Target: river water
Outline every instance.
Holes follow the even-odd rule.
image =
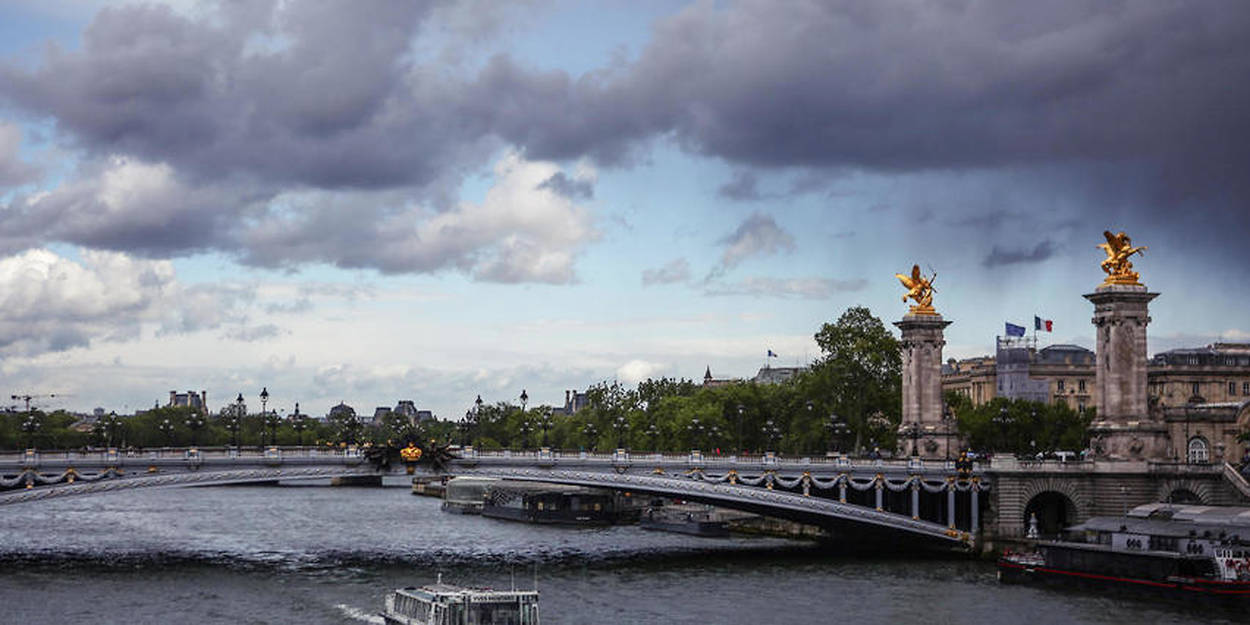
[[[434,582],[440,571],[447,582],[503,588],[539,586],[544,624],[661,623],[693,624],[854,623],[988,624],[993,623],[1240,623],[1241,614],[1163,601],[1145,601],[997,584],[992,564],[962,559],[848,556],[803,542],[753,538],[706,539],[623,527],[592,529],[553,528],[441,513],[438,500],[411,495],[406,488],[336,488],[325,486],[215,487],[128,492],[0,507],[0,623],[279,623],[324,624],[378,623],[384,595],[393,588]]]

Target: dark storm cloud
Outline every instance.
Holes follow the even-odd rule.
[[[81,51],[51,50],[37,69],[27,71],[11,64],[0,71],[3,95],[26,109],[55,117],[58,129],[89,150],[105,154],[122,153],[175,166],[181,172],[209,178],[243,174],[279,183],[300,183],[326,187],[370,187],[428,181],[436,175],[438,162],[453,158],[466,134],[459,129],[470,122],[454,114],[458,88],[434,72],[415,69],[406,55],[415,29],[427,10],[428,3],[375,3],[365,4],[307,3],[273,12],[233,7],[211,20],[195,21],[158,6],[112,7],[100,12],[83,34]]]
[[[639,56],[583,75],[526,67],[502,53],[471,70],[417,54],[414,40],[437,28],[437,6],[424,3],[225,3],[217,13],[196,19],[151,6],[106,9],[89,25],[77,50],[51,48],[37,65],[0,65],[0,96],[33,116],[54,118],[61,138],[95,158],[119,154],[170,166],[187,187],[217,189],[192,208],[150,209],[127,223],[156,224],[171,217],[167,231],[199,232],[198,237],[156,236],[155,250],[245,247],[245,256],[263,264],[292,264],[329,256],[334,263],[406,271],[441,269],[459,262],[380,258],[353,246],[312,254],[319,229],[271,250],[246,246],[265,238],[238,233],[268,197],[293,188],[421,191],[480,165],[500,139],[520,148],[527,159],[592,158],[607,164],[626,163],[656,137],[670,137],[687,151],[723,159],[741,172],[721,191],[746,200],[758,194],[750,167],[820,171],[933,172],[1063,166],[1082,173],[1101,163],[1122,163],[1132,174],[1100,181],[1108,187],[1140,185],[1147,190],[1129,199],[1155,219],[1181,205],[1219,216],[1220,233],[1247,231],[1250,83],[1250,4],[1230,1],[1138,2],[1075,1],[1058,3],[981,1],[911,3],[748,0],[736,3],[698,3],[658,22]],[[87,199],[56,206],[21,211],[29,227],[10,235],[10,246],[40,235],[118,249],[142,242],[100,216]],[[352,245],[377,233],[357,228],[339,243]],[[250,188],[251,203],[230,196],[224,188]],[[341,216],[348,225],[394,214]],[[53,224],[64,216],[79,224],[69,231]],[[488,3],[464,11],[492,11]],[[820,188],[819,172],[806,180]]]
[[[1004,249],[995,245],[981,263],[984,267],[991,268],[1003,265],[1037,263],[1044,261],[1054,255],[1056,251],[1056,246],[1051,240],[1046,240],[1039,243],[1031,249]]]
[[[36,180],[41,173],[38,168],[23,161],[19,156],[18,152],[21,141],[21,133],[17,126],[0,122],[0,187],[21,185]]]
[[[546,189],[573,200],[590,199],[594,198],[594,187],[593,182],[585,179],[570,178],[562,172],[557,172],[540,184],[538,189]]]

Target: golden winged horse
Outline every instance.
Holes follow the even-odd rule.
[[[1141,254],[1148,248],[1144,246],[1134,247],[1129,236],[1122,232],[1114,234],[1109,231],[1103,231],[1107,242],[1098,245],[1097,247],[1104,250],[1108,256],[1100,264],[1101,268],[1107,273],[1106,284],[1127,284],[1134,285],[1138,284],[1139,273],[1132,271],[1132,264],[1128,258],[1134,254]]]
[[[922,275],[918,265],[913,265],[911,275],[894,274],[908,291],[901,299],[905,302],[910,298],[917,303],[911,307],[910,312],[920,314],[936,314],[932,306],[932,294],[936,290],[931,284],[936,278],[936,272],[931,278],[926,278]]]

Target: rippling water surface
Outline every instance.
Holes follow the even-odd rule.
[[[1240,612],[997,584],[991,564],[965,560],[850,557],[806,543],[752,538],[706,539],[622,527],[583,529],[545,527],[440,513],[437,500],[411,496],[405,488],[225,487],[145,491],[0,507],[0,623],[171,623],[176,618],[195,623],[376,623],[385,593],[394,587],[432,583],[441,571],[445,581],[502,588],[539,586],[544,624],[616,623],[960,623],[1240,623]]]

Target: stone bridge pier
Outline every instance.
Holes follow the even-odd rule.
[[[995,482],[996,488],[989,493],[990,507],[987,516],[984,549],[995,549],[993,542],[1025,538],[1030,518],[1036,515],[1039,533],[1044,536],[1057,534],[1061,528],[1082,522],[1093,516],[1119,516],[1138,505],[1161,502],[1213,505],[1247,505],[1250,501],[1250,485],[1231,465],[1136,461],[1031,461],[995,457],[987,473]]]

